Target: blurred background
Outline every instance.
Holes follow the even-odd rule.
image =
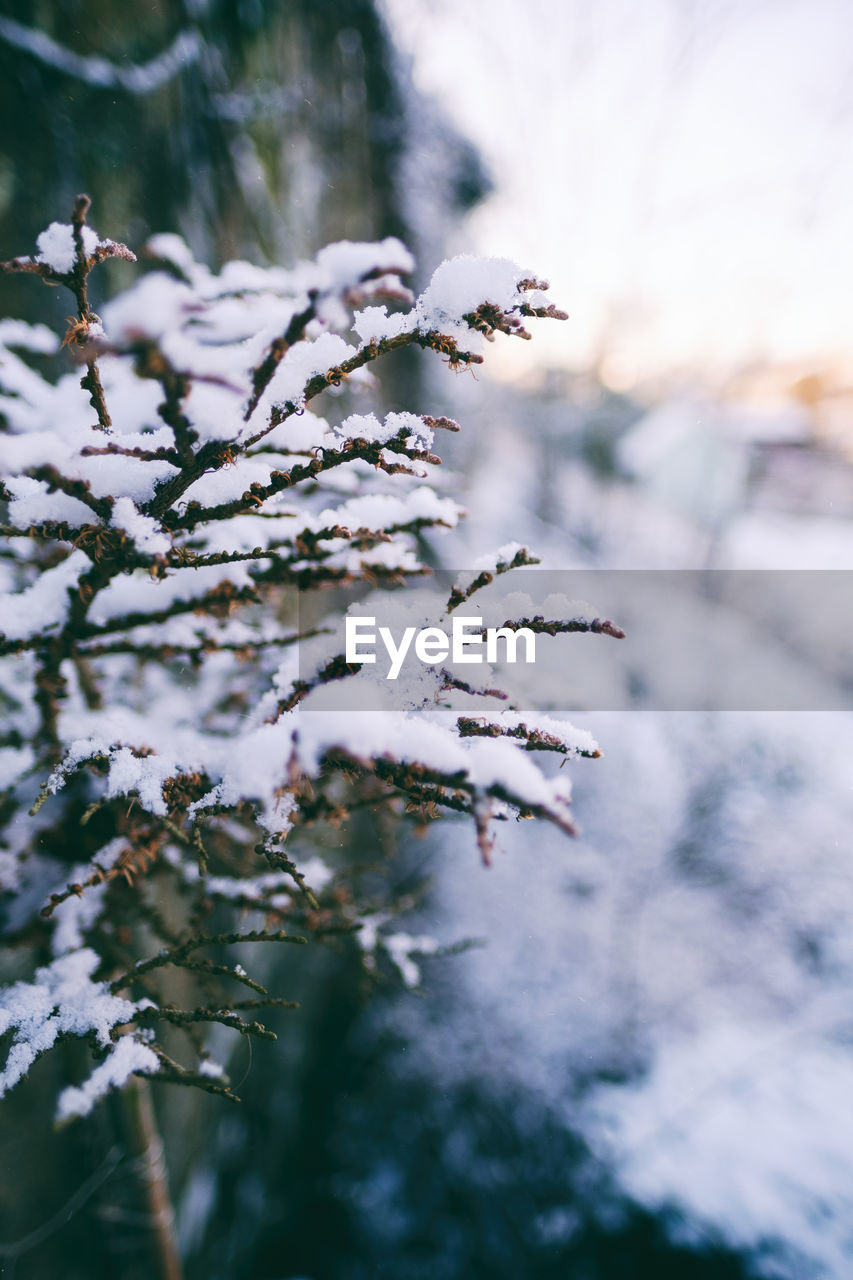
[[[845,304],[853,292],[852,15],[846,0],[564,0],[466,0],[183,0],[124,7],[108,0],[0,4],[0,241],[3,257],[31,251],[36,234],[87,189],[96,228],[137,248],[152,231],[177,230],[214,266],[233,256],[292,264],[333,239],[400,235],[417,253],[421,287],[441,259],[459,251],[508,256],[548,279],[570,322],[540,325],[533,344],[497,343],[475,378],[409,356],[392,366],[381,390],[388,406],[451,413],[465,426],[447,460],[445,482],[470,509],[463,530],[435,544],[436,558],[455,568],[512,538],[529,543],[550,567],[844,569],[853,563],[853,376]],[[469,829],[442,822],[416,842],[367,812],[352,835],[354,855],[379,849],[412,933],[483,945],[424,961],[420,975],[363,971],[355,948],[280,961],[275,980],[304,1007],[281,1022],[279,1043],[249,1056],[241,1041],[230,1064],[244,1107],[156,1090],[188,1280],[418,1280],[422,1278],[849,1277],[853,1263],[853,875],[853,725],[844,714],[609,712],[576,717],[600,738],[605,758],[572,766],[581,836],[575,843],[531,823],[501,829],[494,868],[482,870]],[[148,1223],[130,1197],[124,1152],[109,1108],[58,1136],[49,1129],[53,1068],[47,1058],[0,1110],[0,1276],[144,1277]],[[0,278],[2,313],[62,322],[66,304],[18,277]],[[117,264],[101,287],[117,290],[132,274]],[[849,664],[814,677],[850,682]]]

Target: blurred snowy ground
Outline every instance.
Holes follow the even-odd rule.
[[[430,837],[439,870],[430,923],[442,940],[480,936],[487,944],[453,961],[453,990],[440,1020],[416,1004],[406,1018],[411,1072],[435,1073],[443,1088],[473,1078],[499,1095],[509,1088],[547,1101],[632,1198],[666,1214],[675,1238],[702,1248],[709,1237],[749,1252],[756,1276],[846,1277],[853,1263],[853,863],[853,718],[843,713],[591,713],[572,716],[602,742],[604,759],[571,765],[582,836],[576,843],[533,823],[500,827],[495,867],[484,874],[466,830]],[[577,454],[581,424],[590,417],[559,398],[522,407],[480,388],[482,450],[458,462],[470,476],[466,537],[473,555],[511,535],[525,540],[552,565],[850,567],[853,523],[763,499],[755,503],[755,435],[692,405],[676,403],[625,426],[626,412],[613,436],[616,471],[596,472]],[[518,510],[520,493],[528,516],[508,529],[504,513]],[[568,1209],[584,1196],[567,1169]],[[806,441],[800,467],[819,466],[821,459]],[[699,430],[705,431],[703,468],[695,468]],[[792,436],[790,414],[778,423],[779,440]],[[831,472],[850,477],[841,458]],[[474,402],[459,413],[470,424]]]

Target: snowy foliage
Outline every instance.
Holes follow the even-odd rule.
[[[368,957],[379,946],[408,983],[419,980],[413,955],[435,950],[430,940],[377,932],[395,913],[373,911],[371,927],[342,869],[300,852],[299,828],[345,821],[353,801],[386,804],[424,824],[444,810],[471,815],[487,861],[491,821],[515,814],[542,817],[571,832],[568,779],[542,771],[533,752],[596,756],[595,742],[569,725],[521,716],[464,687],[439,667],[423,668],[394,709],[354,715],[336,712],[329,687],[374,679],[370,668],[347,663],[337,645],[335,608],[306,605],[319,591],[362,580],[379,592],[427,572],[421,559],[424,531],[453,526],[462,512],[436,489],[435,432],[458,427],[446,418],[358,409],[330,424],[312,405],[370,385],[369,365],[408,344],[438,352],[454,370],[482,361],[479,345],[498,331],[525,338],[527,317],[558,317],[541,283],[504,260],[455,259],[440,266],[424,295],[415,301],[400,279],[414,264],[399,241],[332,245],[293,271],[229,262],[218,275],[196,262],[180,237],[160,234],[148,246],[160,265],[95,316],[87,296],[87,275],[103,258],[134,256],[86,226],[87,199],[79,198],[70,224],[54,223],[38,238],[38,254],[3,265],[70,288],[78,308],[64,339],[80,368],[50,379],[41,362],[57,345],[44,330],[6,321],[0,331],[0,408],[5,424],[2,478],[8,548],[0,562],[0,694],[6,715],[0,758],[5,844],[0,856],[10,937],[51,949],[56,959],[0,994],[0,1014],[15,1036],[2,1084],[9,1088],[60,1035],[88,1036],[100,1062],[88,1080],[60,1095],[58,1117],[86,1113],[101,1094],[139,1071],[234,1096],[197,1036],[205,1021],[272,1038],[246,1011],[285,1003],[220,955],[223,945],[266,940],[294,943],[361,928]],[[443,613],[531,557],[515,543],[486,558],[459,581]],[[185,1028],[196,1051],[192,1069],[178,1063],[154,1034],[163,1023]],[[202,1000],[194,1010],[175,1007],[167,982],[176,969],[191,971]],[[221,995],[224,982],[249,987],[251,1000]]]

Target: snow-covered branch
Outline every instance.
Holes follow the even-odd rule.
[[[0,39],[45,64],[94,87],[108,89],[120,88],[135,95],[145,95],[161,87],[182,70],[194,64],[204,50],[200,33],[191,29],[180,32],[165,50],[141,65],[120,65],[102,57],[81,55],[54,40],[44,31],[24,25],[3,15],[0,19]]]
[[[444,811],[468,816],[485,860],[491,855],[491,824],[512,815],[541,817],[572,833],[569,779],[542,771],[535,752],[595,757],[596,743],[570,725],[499,709],[483,717],[501,690],[475,687],[437,663],[399,681],[396,706],[375,710],[376,674],[369,664],[346,660],[339,611],[322,607],[323,589],[356,583],[393,604],[430,571],[421,556],[423,535],[453,527],[463,512],[438,489],[437,431],[459,429],[450,418],[407,412],[378,414],[352,402],[335,421],[317,414],[366,389],[365,373],[392,351],[413,344],[458,367],[483,361],[479,347],[499,333],[525,339],[530,317],[561,318],[537,278],[504,259],[457,258],[441,265],[419,299],[402,282],[414,263],[399,241],[334,244],[292,271],[233,262],[213,274],[173,234],[154,237],[150,251],[161,264],[95,316],[88,302],[87,277],[109,258],[135,256],[87,225],[88,198],[79,196],[69,224],[54,223],[39,237],[36,253],[3,265],[69,288],[77,306],[64,343],[77,366],[51,380],[36,363],[56,347],[42,329],[0,324],[0,402],[5,438],[0,479],[9,554],[0,561],[0,695],[8,712],[0,744],[0,776],[7,843],[0,860],[12,936],[53,948],[54,961],[0,994],[1,1026],[15,1030],[2,1087],[9,1087],[62,1035],[89,1037],[98,1062],[89,1080],[62,1093],[58,1115],[69,1119],[136,1071],[234,1096],[221,1072],[198,1054],[197,1027],[212,1022],[265,1039],[272,1033],[246,1011],[290,1005],[222,955],[229,946],[357,935],[366,915],[344,858],[332,868],[319,861],[305,832],[369,804],[397,810],[401,821],[430,822]],[[433,599],[422,622],[446,622],[453,610],[502,574],[536,562],[526,549],[511,543],[461,576],[445,604]],[[551,633],[584,629],[621,635],[613,624],[573,616],[510,622]],[[418,971],[410,955],[436,948],[398,932],[385,938],[387,953],[405,976]],[[192,1067],[167,1054],[156,1032],[164,1023],[191,1033]],[[194,1008],[174,1003],[170,976],[178,969],[199,986]],[[368,698],[359,714],[340,711],[332,696],[341,687]],[[106,84],[114,71],[83,58],[80,70]],[[251,988],[252,999],[236,1003],[226,995],[231,982]],[[0,36],[22,40],[21,29],[3,19]]]

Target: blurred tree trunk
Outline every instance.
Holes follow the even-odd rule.
[[[392,72],[384,29],[370,0],[242,0],[186,0],[125,7],[109,0],[52,3],[6,0],[0,19],[0,108],[9,123],[0,152],[0,240],[26,248],[54,211],[68,209],[77,190],[88,190],[100,223],[138,244],[153,230],[181,230],[199,254],[212,261],[259,252],[276,261],[312,253],[331,237],[365,238],[406,233],[395,188],[395,171],[403,138],[403,100]]]

